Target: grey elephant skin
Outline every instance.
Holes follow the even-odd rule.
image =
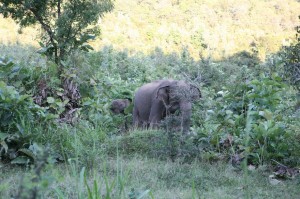
[[[180,111],[181,121],[181,130],[185,133],[189,131],[191,115],[192,111],[192,102],[202,97],[200,90],[196,87],[184,81],[173,80],[171,79],[166,80],[158,80],[144,85],[139,88],[136,92],[134,98],[133,121],[134,125],[140,127],[145,127],[150,126],[150,128],[158,126],[162,119],[163,119],[169,114],[173,114],[178,111]]]
[[[131,99],[116,99],[111,102],[110,110],[114,113],[117,114],[124,114],[125,116],[125,110],[131,103]]]

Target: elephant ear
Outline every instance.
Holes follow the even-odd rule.
[[[156,94],[156,98],[160,100],[166,102],[164,103],[168,103],[169,99],[170,89],[170,85],[171,87],[172,82],[166,82],[162,84],[158,87]]]
[[[192,101],[195,101],[203,97],[202,96],[200,89],[194,85],[191,84],[190,86],[190,90]]]
[[[156,93],[156,98],[160,100],[161,101],[165,101],[165,102],[167,101],[169,96],[168,97],[169,93],[169,86],[162,86],[164,87],[159,87]]]

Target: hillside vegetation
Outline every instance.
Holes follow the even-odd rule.
[[[115,5],[115,9],[111,13],[106,15],[99,23],[102,29],[102,37],[93,42],[93,46],[98,50],[102,49],[104,45],[113,45],[113,47],[120,50],[126,48],[132,53],[141,52],[148,53],[153,51],[156,47],[161,48],[165,53],[179,52],[184,48],[188,48],[191,54],[194,58],[199,59],[199,53],[203,56],[209,56],[219,59],[226,57],[245,50],[250,52],[252,50],[258,51],[259,58],[264,59],[266,55],[278,51],[282,44],[286,44],[293,40],[295,35],[294,29],[297,24],[300,7],[300,3],[296,0],[271,0],[242,0],[238,1],[234,0],[186,0],[182,1],[174,0],[163,0],[159,1],[145,0],[127,0],[129,1],[116,0]],[[0,17],[0,42],[8,44],[16,42],[26,44],[38,44],[33,41],[39,31],[29,28],[24,30],[22,35],[18,35],[18,26],[11,20],[4,20]]]

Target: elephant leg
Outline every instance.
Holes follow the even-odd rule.
[[[133,123],[134,127],[140,127],[140,120],[137,108],[134,108],[133,115]]]
[[[133,124],[135,128],[144,128],[148,126],[144,124],[146,123],[141,119],[141,118],[139,114],[139,112],[137,108],[134,108],[133,115]]]
[[[165,107],[162,102],[157,102],[159,103],[154,103],[151,108],[149,119],[150,124],[150,128],[157,128],[159,124],[159,123],[163,118],[165,110],[166,110]]]

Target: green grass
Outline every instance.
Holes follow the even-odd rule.
[[[144,193],[146,198],[172,199],[177,198],[184,199],[199,198],[295,198],[299,196],[300,192],[299,188],[300,177],[289,180],[283,180],[279,185],[272,185],[269,181],[269,176],[273,173],[268,166],[246,171],[235,168],[226,160],[218,161],[208,161],[204,155],[200,158],[192,158],[188,164],[184,157],[178,157],[172,162],[168,151],[160,152],[168,149],[167,138],[162,131],[144,131],[136,130],[124,135],[105,139],[97,136],[97,131],[89,129],[86,125],[85,130],[65,129],[61,132],[55,132],[56,136],[60,133],[69,139],[60,136],[61,142],[67,142],[71,145],[69,150],[73,150],[74,158],[70,158],[65,162],[53,165],[49,165],[43,170],[39,183],[41,198],[77,198],[81,199],[90,198],[136,198],[140,194]],[[7,164],[0,164],[1,171],[0,180],[0,198],[8,198],[15,195],[20,189],[20,184],[27,182],[27,186],[31,189],[29,180],[34,176],[31,169]]]
[[[105,195],[107,190],[105,183],[106,180],[110,185],[114,184],[111,191],[111,198],[127,198],[132,189],[142,192],[146,190],[150,191],[154,198],[239,198],[245,198],[246,194],[249,194],[251,198],[296,198],[300,195],[299,184],[299,180],[288,180],[278,185],[271,185],[268,181],[269,171],[257,170],[249,172],[248,180],[248,184],[244,184],[244,176],[242,171],[237,171],[231,166],[225,163],[217,163],[211,164],[204,162],[195,161],[190,164],[185,164],[178,162],[172,162],[168,160],[162,161],[155,159],[149,159],[142,156],[135,155],[130,158],[114,157],[101,157],[101,154],[97,159],[98,165],[91,170],[87,170],[87,182],[91,187],[96,179],[100,194]],[[65,198],[77,198],[79,194],[83,198],[87,198],[87,190],[85,185],[80,182],[80,169],[71,164],[64,163],[55,166],[51,173],[56,180],[45,193],[44,198],[58,198],[55,190],[59,190]],[[0,190],[2,198],[9,198],[10,195],[15,193],[20,177],[27,172],[23,168],[17,167],[9,167],[6,165],[2,170]],[[144,198],[151,198],[149,194]]]

